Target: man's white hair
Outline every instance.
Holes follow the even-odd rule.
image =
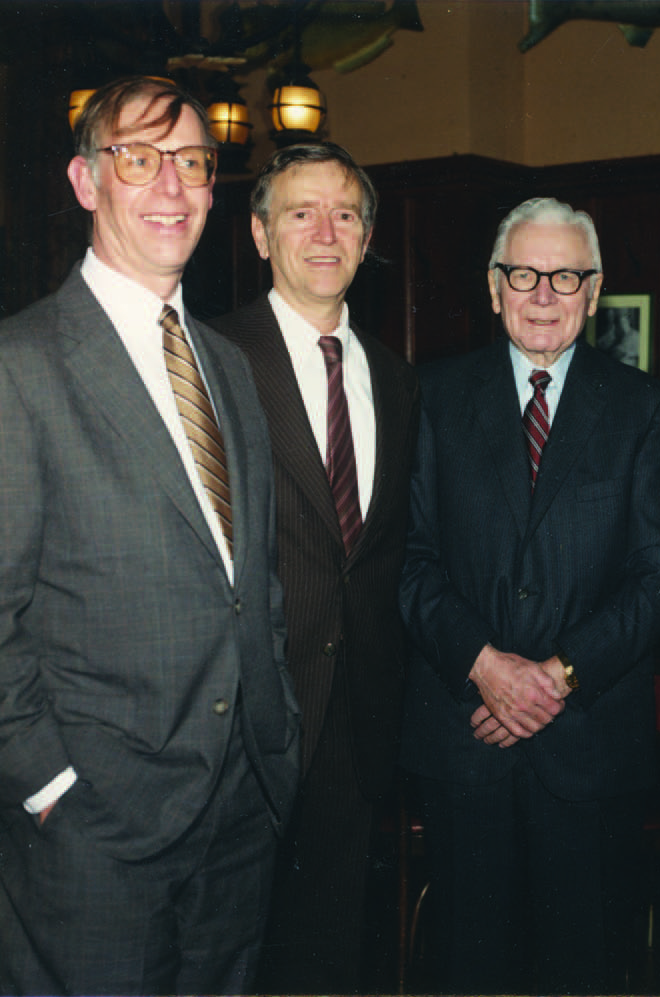
[[[532,198],[520,204],[509,213],[499,225],[488,268],[493,271],[496,263],[505,263],[504,257],[512,231],[516,226],[527,223],[571,225],[577,227],[584,233],[590,253],[591,261],[590,267],[601,273],[602,266],[599,242],[593,221],[589,214],[581,210],[574,210],[569,204],[560,202],[554,198]],[[494,270],[496,287],[499,292],[501,275],[500,270]],[[592,276],[589,287],[592,294],[597,276]]]

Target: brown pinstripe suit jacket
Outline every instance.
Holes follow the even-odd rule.
[[[398,749],[404,657],[404,639],[398,608],[398,587],[403,555],[409,497],[409,476],[418,423],[418,386],[414,370],[374,339],[355,330],[365,350],[371,374],[376,424],[376,466],[372,498],[363,528],[350,556],[346,559],[330,488],[281,332],[266,295],[250,305],[211,324],[243,349],[250,360],[260,400],[268,420],[274,457],[280,578],[283,584],[289,638],[287,657],[303,716],[303,772],[309,767],[324,719],[338,655],[344,656],[354,758],[363,793],[372,798],[386,789]]]

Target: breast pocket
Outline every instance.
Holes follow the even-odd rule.
[[[577,497],[578,501],[587,502],[592,502],[602,500],[607,498],[620,496],[624,491],[624,477],[600,481],[593,481],[577,486]]]

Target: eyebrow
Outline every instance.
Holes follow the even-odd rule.
[[[285,211],[295,210],[303,208],[313,208],[319,205],[319,200],[302,200],[304,201],[286,203],[284,206]],[[340,202],[340,203],[332,205],[331,210],[349,210],[359,215],[360,211],[359,206],[351,202]]]

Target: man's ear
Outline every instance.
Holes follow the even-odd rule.
[[[366,254],[373,232],[373,226],[366,235],[363,243],[361,256],[360,261],[362,263]]]
[[[81,206],[89,211],[96,211],[98,190],[93,180],[88,162],[83,157],[78,155],[73,158],[68,166],[67,173],[77,199]]]
[[[267,234],[264,226],[261,220],[254,214],[252,214],[251,221],[251,230],[255,244],[261,258],[266,261],[269,257],[269,251]]]
[[[593,316],[597,309],[600,292],[603,280],[603,273],[594,278],[586,278],[589,279],[594,279],[594,284],[589,303],[587,312],[588,316]]]
[[[501,302],[499,292],[497,288],[497,276],[494,270],[488,270],[488,284],[491,297],[491,302],[492,308],[495,314],[500,314],[501,310]]]

